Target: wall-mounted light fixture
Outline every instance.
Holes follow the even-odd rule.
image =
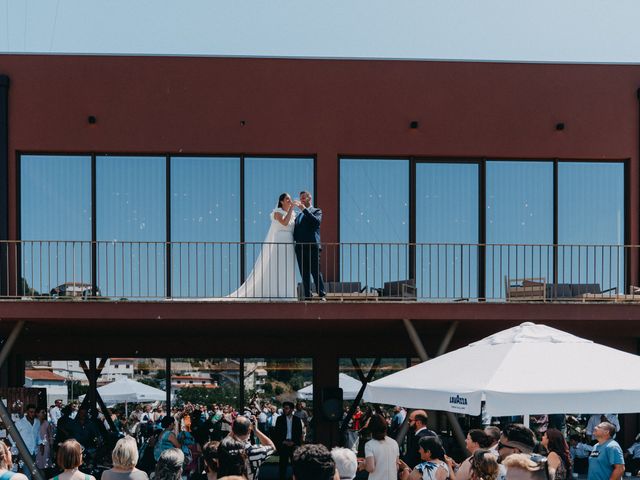
[[[409,127],[411,129],[418,129],[419,125],[419,122],[415,120],[410,122]]]
[[[558,131],[563,131],[565,128],[565,124],[564,122],[560,122],[555,125],[555,129]]]
[[[88,123],[94,125],[92,124],[96,124],[97,120],[97,118],[93,115],[89,115],[87,119]]]

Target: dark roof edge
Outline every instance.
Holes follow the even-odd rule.
[[[482,59],[431,58],[414,58],[408,57],[404,58],[384,57],[343,57],[321,56],[249,55],[229,55],[195,54],[188,55],[182,54],[151,54],[121,53],[92,53],[72,52],[62,53],[40,52],[0,52],[0,56],[41,56],[106,57],[143,57],[160,58],[164,57],[171,58],[209,58],[234,59],[294,60],[308,60],[345,61],[418,62],[472,63],[524,64],[578,65],[607,65],[640,66],[640,61],[633,62],[577,61],[516,60]]]

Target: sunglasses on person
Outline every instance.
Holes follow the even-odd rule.
[[[504,448],[517,449],[517,447],[514,447],[510,445],[500,442],[499,442],[497,446],[497,450],[503,449]]]

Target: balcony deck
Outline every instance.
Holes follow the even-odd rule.
[[[321,266],[332,301],[262,298],[221,298],[239,287],[250,251],[265,247],[261,244],[215,243],[66,242],[22,241],[0,243],[0,334],[6,334],[16,321],[27,320],[29,341],[21,341],[17,349],[24,355],[93,355],[97,353],[120,355],[211,354],[213,348],[218,355],[310,355],[328,348],[342,355],[413,355],[402,320],[411,320],[422,337],[438,342],[455,321],[459,327],[455,338],[463,344],[491,332],[527,321],[542,322],[590,338],[608,338],[612,344],[635,342],[640,336],[640,292],[634,287],[639,247],[607,245],[352,244],[324,244]]]
[[[39,355],[46,352],[51,356],[70,354],[81,355],[101,353],[113,355],[155,355],[172,353],[178,357],[188,350],[192,354],[210,354],[214,349],[218,354],[285,355],[308,355],[319,349],[333,349],[345,355],[370,356],[377,352],[387,355],[413,355],[402,322],[403,318],[411,320],[420,334],[435,345],[454,321],[460,323],[456,337],[462,344],[492,332],[527,321],[547,324],[590,338],[607,337],[614,342],[632,340],[640,337],[640,303],[434,303],[412,302],[367,303],[351,302],[330,303],[310,302],[215,302],[74,302],[5,300],[0,303],[0,334],[6,334],[17,320],[25,320],[28,325],[27,341],[21,343],[18,349],[24,355]]]

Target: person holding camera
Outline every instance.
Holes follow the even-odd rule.
[[[266,459],[275,452],[276,448],[272,440],[263,433],[258,427],[258,422],[256,417],[249,418],[245,416],[238,416],[233,423],[231,434],[221,442],[223,446],[228,439],[241,442],[245,445],[246,454],[249,465],[248,480],[253,480],[258,478],[259,468]],[[252,431],[260,444],[251,444],[250,439]]]

